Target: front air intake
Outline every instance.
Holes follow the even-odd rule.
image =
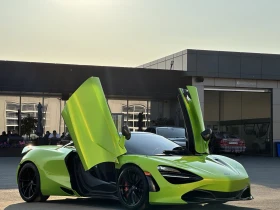
[[[246,190],[244,191],[243,190],[231,192],[221,192],[217,191],[201,190],[195,190],[184,194],[182,197],[183,200],[189,203],[195,202],[193,203],[200,203],[204,201],[207,202],[205,201],[209,202],[219,200],[238,200],[243,198],[239,196],[242,194],[240,193],[245,192],[246,192]]]
[[[158,169],[161,174],[169,183],[176,184],[184,184],[196,182],[202,180],[202,177],[199,176],[191,172],[184,170],[172,167],[166,166],[159,166]]]

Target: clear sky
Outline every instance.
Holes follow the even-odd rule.
[[[272,53],[280,53],[280,0],[275,0],[0,0],[0,60],[12,60],[80,64],[118,66],[136,66],[185,49],[199,49],[233,51]]]

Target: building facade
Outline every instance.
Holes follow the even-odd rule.
[[[276,156],[275,142],[280,141],[280,71],[280,55],[273,55],[254,53],[224,52],[196,50],[188,49],[133,68],[61,64],[35,63],[26,62],[0,61],[0,116],[0,130],[5,131],[17,129],[18,124],[17,112],[20,108],[23,117],[29,115],[37,117],[37,106],[39,102],[43,105],[43,117],[44,131],[56,130],[60,133],[67,131],[67,127],[64,123],[61,113],[67,100],[83,81],[91,76],[95,76],[100,78],[114,120],[119,131],[125,122],[133,132],[138,129],[138,114],[143,111],[144,117],[144,129],[151,125],[152,121],[162,118],[172,119],[175,126],[183,126],[182,118],[177,99],[177,89],[189,85],[197,86],[206,128],[210,127],[215,131],[221,131],[236,135],[245,140],[248,154]]]
[[[228,132],[239,136],[245,140],[248,151],[254,154],[265,154],[275,156],[276,151],[275,147],[275,143],[280,141],[280,86],[280,55],[255,53],[229,52],[198,50],[188,49],[156,60],[139,66],[136,68],[153,69],[175,71],[182,71],[188,76],[192,76],[192,84],[198,88],[201,106],[204,115],[205,125],[215,130]]]

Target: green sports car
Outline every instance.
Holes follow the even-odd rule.
[[[179,88],[178,99],[184,117],[188,139],[188,147],[183,147],[159,135],[143,132],[130,132],[127,126],[123,126],[121,134],[116,128],[99,79],[95,77],[90,77],[71,95],[62,112],[63,117],[72,139],[71,143],[63,146],[27,146],[21,151],[24,155],[18,167],[17,174],[17,182],[20,195],[25,202],[42,202],[47,200],[51,195],[117,199],[128,209],[143,209],[152,204],[178,204],[218,202],[223,203],[228,201],[245,200],[253,199],[250,188],[250,181],[245,169],[240,163],[227,157],[216,155],[209,155],[208,144],[212,134],[211,130],[205,129],[196,87],[190,86]]]

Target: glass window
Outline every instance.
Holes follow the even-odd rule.
[[[16,148],[23,147],[24,145],[23,138],[22,138],[18,136],[19,128],[19,123],[20,97],[18,96],[0,96],[0,113],[2,117],[0,119],[0,127],[1,131],[0,136],[0,149],[12,148]],[[10,137],[10,141],[8,143],[8,139],[7,135],[10,131],[12,135],[14,133],[13,137]],[[4,131],[6,135],[3,133]]]
[[[181,137],[185,138],[185,129],[183,128],[172,128],[166,127],[164,128],[157,128],[157,134],[165,137],[166,138],[181,138]]]
[[[42,101],[43,97],[26,96],[22,96],[21,99],[21,119],[28,117],[35,118],[33,119],[38,120],[38,107],[39,103],[40,103],[42,107]],[[28,138],[27,132],[28,134],[29,132],[29,126],[26,127],[24,124],[21,124],[21,134],[25,139]],[[38,124],[34,124],[36,125],[31,129],[31,134],[36,134],[37,137],[37,131],[42,132],[42,136],[44,131],[42,127],[41,131],[37,130],[37,128]],[[43,127],[44,122],[44,118],[42,118],[42,125]]]
[[[131,138],[130,140],[126,141],[125,146],[127,150],[127,154],[152,155],[161,154],[165,150],[172,150],[177,147],[179,146],[179,145],[161,136],[142,132],[139,133],[132,133]]]
[[[18,134],[19,130],[19,126],[18,128],[19,122],[19,117],[18,115],[20,107],[20,97],[18,96],[0,96],[0,110],[3,114],[5,116],[0,122],[0,126],[1,132],[5,131],[7,133],[8,131],[12,132],[14,129]]]
[[[148,101],[144,100],[143,101],[139,101],[129,100],[128,103],[128,121],[130,122],[129,127],[132,131],[138,131],[139,129],[138,120],[139,122],[139,114],[141,115],[143,112],[143,121],[142,128],[143,130],[147,129],[147,128],[149,124],[150,118],[149,116],[150,114],[148,110]]]
[[[119,100],[109,99],[108,102],[109,107],[114,121],[117,129],[119,131],[121,131],[122,126],[125,124],[130,123],[126,121],[128,121],[127,108],[127,100]]]
[[[9,111],[17,111],[20,107],[19,101],[19,97],[15,97],[18,98],[18,102],[11,101],[8,99],[6,102],[6,110]],[[2,98],[9,98],[7,97],[3,96]],[[14,98],[13,96],[12,98]]]
[[[60,136],[62,132],[61,125],[62,120],[61,111],[61,99],[57,97],[44,97],[43,105],[44,115],[43,115],[45,119],[44,130],[45,132],[48,131],[51,133],[52,133],[54,129]]]

